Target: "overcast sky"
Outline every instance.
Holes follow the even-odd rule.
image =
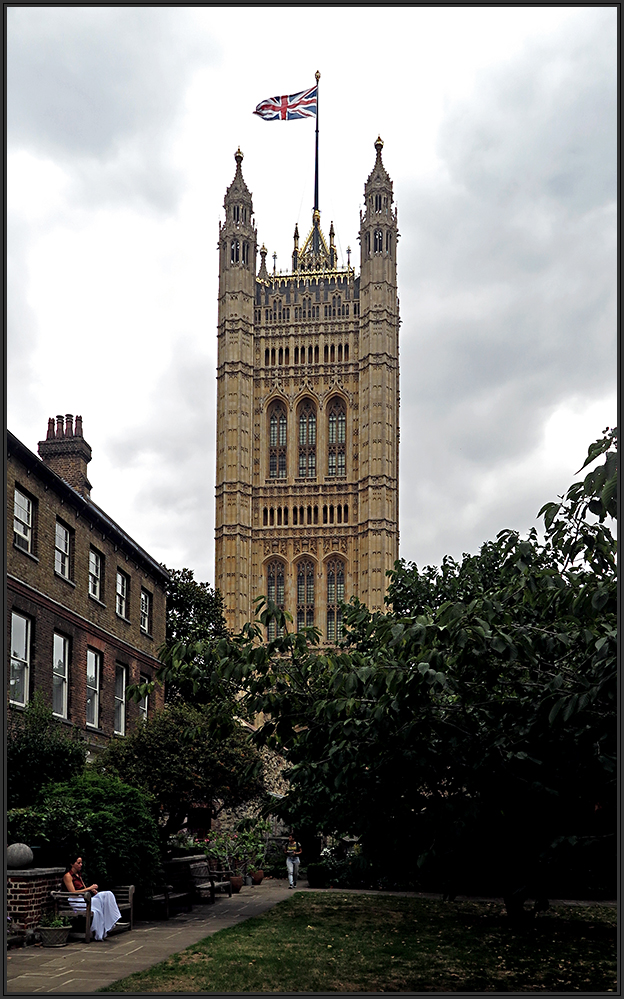
[[[541,505],[568,488],[592,441],[616,421],[616,6],[554,7],[23,7],[8,8],[8,426],[33,452],[56,413],[81,414],[94,457],[89,468],[93,499],[158,560],[213,582],[218,223],[238,144],[244,152],[243,173],[253,196],[258,238],[287,270],[295,221],[307,233],[313,200],[314,121],[266,122],[251,114],[261,98],[308,88],[320,69],[320,208],[324,232],[334,220],[339,252],[359,264],[359,211],[379,132],[399,214],[399,288],[401,315],[400,555],[421,566],[472,551],[506,527],[527,531]]]

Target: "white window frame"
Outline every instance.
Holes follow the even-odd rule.
[[[86,697],[85,718],[87,727],[99,728],[100,686],[101,678],[101,663],[102,657],[101,653],[88,647],[87,652],[86,677]]]
[[[125,692],[127,684],[127,666],[116,662],[114,701],[114,733],[120,735],[125,736],[126,720],[126,707]]]
[[[152,602],[152,595],[146,590],[141,587],[140,596],[140,630],[146,634],[151,634]]]
[[[26,708],[29,698],[29,688],[31,645],[31,620],[23,614],[13,611],[11,622],[11,651],[10,674],[10,703]],[[16,648],[16,629],[15,625],[16,619],[24,623],[24,647]],[[21,682],[23,698],[14,696],[15,692]]]
[[[55,530],[55,572],[64,578],[69,580],[71,568],[71,534],[69,529],[61,521],[57,520]]]
[[[116,575],[116,614],[126,620],[128,620],[129,581],[129,577],[118,568]]]
[[[102,588],[102,572],[103,556],[96,550],[90,547],[89,554],[89,595],[98,600],[101,600]]]
[[[146,723],[148,719],[149,697],[148,693],[144,697],[139,700],[138,705],[139,715]],[[146,675],[140,674],[140,684],[149,682],[150,678]]]
[[[53,712],[56,717],[67,718],[67,700],[69,665],[69,638],[54,632],[53,641]],[[60,689],[60,704],[57,693]]]
[[[15,486],[14,497],[14,544],[20,549],[32,554],[33,546],[33,501],[19,488]],[[23,501],[23,503],[18,503],[18,498]]]

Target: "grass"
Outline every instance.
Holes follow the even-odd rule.
[[[521,929],[511,928],[500,904],[489,902],[447,902],[398,896],[355,895],[306,891],[235,927],[218,932],[144,972],[134,974],[99,991],[136,993],[293,992],[615,992],[617,912],[607,907],[558,907],[541,914]]]

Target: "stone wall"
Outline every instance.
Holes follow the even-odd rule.
[[[7,873],[7,915],[12,917],[14,921],[28,932],[38,925],[41,914],[53,908],[50,892],[59,888],[64,872],[64,867],[45,868],[14,869]]]

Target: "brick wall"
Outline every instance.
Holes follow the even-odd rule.
[[[151,678],[158,665],[157,650],[165,637],[166,615],[165,577],[159,567],[88,501],[76,495],[18,441],[13,444],[7,463],[7,654],[10,658],[11,614],[14,610],[28,618],[31,627],[29,698],[39,689],[51,706],[52,702],[54,632],[69,639],[69,664],[67,722],[84,730],[92,746],[104,745],[114,733],[115,677],[117,663],[126,667],[127,684],[140,682],[141,674]],[[15,486],[31,498],[35,510],[32,553],[24,551],[14,543],[13,517]],[[87,648],[101,654],[99,714],[96,726],[86,726],[86,678]],[[55,571],[55,530],[57,519],[70,528],[72,543],[69,581]],[[98,600],[89,593],[89,553],[93,547],[100,553],[103,565],[102,591]],[[125,619],[116,612],[116,574],[119,569],[129,578],[129,608]],[[140,627],[140,596],[142,588],[152,596],[151,626],[147,634]],[[126,703],[126,732],[130,731],[140,718],[138,704]],[[164,691],[159,687],[149,700],[149,714],[164,704]]]
[[[37,868],[22,870],[14,870],[7,874],[7,915],[12,916],[15,921],[27,931],[31,930],[38,925],[41,914],[54,908],[49,893],[59,888],[64,872],[64,867],[56,868]]]

